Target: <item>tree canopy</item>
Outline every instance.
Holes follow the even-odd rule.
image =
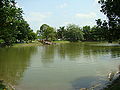
[[[69,24],[66,28],[66,39],[70,41],[78,41],[83,40],[83,33],[79,26],[74,24]]]
[[[41,29],[37,31],[39,36],[40,37],[42,38],[40,39],[51,40],[49,41],[55,40],[56,36],[56,32],[54,28],[46,24],[44,24],[39,28]]]
[[[105,27],[103,26],[107,27],[107,33],[109,38],[107,38],[109,42],[113,42],[112,41],[120,39],[120,0],[101,0],[97,3],[101,4],[101,10],[100,11],[106,15],[108,19],[108,21],[102,24],[105,24],[101,26]],[[98,26],[100,26],[99,24]]]
[[[120,1],[118,0],[100,0],[97,2],[101,5],[101,9],[100,11],[106,15],[108,19],[109,20],[103,20],[103,21],[100,19],[96,20],[97,26],[89,27],[91,26],[83,26],[81,29],[78,25],[72,24],[68,24],[70,25],[59,27],[56,31],[56,29],[46,24],[43,24],[37,32],[37,34],[33,32],[33,31],[23,17],[23,12],[22,8],[20,8],[16,7],[16,3],[15,0],[0,0],[0,46],[2,45],[6,46],[10,46],[15,43],[18,42],[31,42],[31,41],[36,39],[37,35],[40,39],[50,40],[51,41],[59,39],[62,40],[77,41],[106,41],[110,42],[115,41],[120,39]]]
[[[3,44],[9,46],[18,41],[27,40],[29,40],[28,36],[30,35],[29,32],[30,30],[31,32],[31,30],[28,23],[24,20],[23,16],[23,12],[21,8],[16,7],[16,3],[15,0],[0,0],[0,45]]]

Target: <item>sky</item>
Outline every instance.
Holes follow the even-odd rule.
[[[39,30],[40,26],[43,24],[47,24],[55,28],[59,28],[61,26],[65,26],[69,24],[75,24],[80,26],[81,27],[88,25],[92,26],[96,25],[96,24],[95,20],[100,18],[102,19],[106,19],[105,15],[104,14],[100,12],[100,5],[98,4],[98,0],[16,0],[17,3],[17,7],[21,7],[24,13],[24,19],[29,23],[31,28],[35,31]]]

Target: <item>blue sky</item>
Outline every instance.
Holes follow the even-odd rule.
[[[82,27],[83,26],[88,25],[92,26],[96,24],[94,20],[100,18],[103,19],[107,18],[100,12],[100,5],[96,2],[99,0],[16,0],[18,4],[17,5],[17,6],[22,8],[24,12],[24,16],[25,20],[29,23],[31,28],[35,31],[39,29],[42,24],[47,24],[53,27],[58,28],[60,26],[66,26],[68,24],[74,24],[78,25]]]

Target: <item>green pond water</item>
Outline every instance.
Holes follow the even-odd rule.
[[[85,42],[87,43],[73,43],[54,45],[50,45],[34,47],[30,47],[12,48],[1,48],[0,51],[0,79],[2,79],[11,84],[17,89],[15,90],[78,90],[81,88],[89,88],[93,86],[97,88],[94,89],[98,90],[99,89],[108,83],[107,75],[111,72],[117,71],[120,64],[120,46],[116,44],[99,43],[93,42],[95,43],[91,43]]]

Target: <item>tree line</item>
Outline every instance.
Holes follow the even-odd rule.
[[[23,17],[23,12],[22,8],[17,7],[16,4],[15,0],[0,0],[0,46],[10,46],[14,44],[14,43],[23,42],[31,42],[31,41],[36,39],[36,38],[44,40],[51,40],[49,41],[58,40],[66,40],[74,42],[77,41],[107,41],[111,43],[114,41],[120,41],[120,5],[120,0],[99,0],[98,2],[101,6],[101,10],[100,10],[105,16],[106,14],[107,20],[102,20],[100,19],[96,20],[96,26],[91,27],[89,26],[79,27],[79,26],[74,24],[70,24],[66,26],[58,27],[60,28],[56,29],[46,24],[43,24],[37,32],[35,34]]]
[[[99,0],[98,2],[101,6],[101,10],[100,10],[105,16],[106,14],[107,20],[103,20],[103,21],[100,19],[97,20],[97,24],[99,28],[104,29],[104,32],[107,34],[104,35],[103,33],[103,37],[107,39],[109,43],[113,43],[111,42],[118,40],[120,41],[120,0]]]
[[[58,27],[60,28],[56,29],[46,24],[43,24],[40,28],[40,30],[37,30],[37,35],[39,39],[44,40],[52,41],[55,40],[65,40],[73,42],[82,41],[107,41],[106,34],[107,36],[106,30],[105,30],[100,27],[96,25],[92,27],[88,26],[85,26],[81,27],[77,25],[73,24],[69,24],[66,26]]]
[[[10,46],[14,44],[15,43],[20,42],[24,42],[24,41],[26,42],[36,39],[36,35],[33,31],[29,26],[29,25],[25,19],[23,17],[23,13],[22,8],[20,8],[16,7],[16,3],[15,0],[0,0],[0,46]]]
[[[109,41],[107,42],[112,43],[114,41],[118,41],[120,44],[120,0],[100,0],[97,2],[101,5],[101,9],[100,12],[102,12],[105,16],[106,14],[107,20],[103,20],[103,21],[100,19],[96,20],[96,23],[97,25],[91,28],[90,26],[85,26],[82,28],[81,29],[78,25],[72,24],[70,24],[65,27],[66,26],[61,27],[55,31],[54,28],[50,28],[53,30],[49,31],[49,30],[46,32],[47,27],[51,27],[45,24],[44,24],[39,28],[41,29],[36,32],[40,33],[37,35],[42,38],[40,39],[53,40],[54,40],[56,36],[58,40],[59,39],[61,40],[78,41]],[[51,33],[53,32],[54,34]],[[44,36],[46,35],[47,37]],[[50,35],[49,34],[50,31]],[[48,37],[50,36],[50,38]]]

